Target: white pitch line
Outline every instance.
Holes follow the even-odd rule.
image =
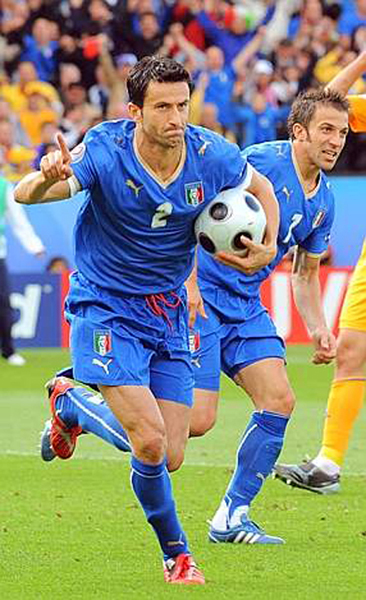
[[[124,456],[127,460],[130,454],[126,452],[121,453],[114,456],[105,456],[90,454],[86,456],[81,453],[79,455],[72,458],[73,461],[88,461],[92,460],[99,461],[112,461],[110,462],[121,461]],[[185,466],[219,468],[232,468],[234,463],[214,463],[194,461],[190,459],[187,459],[182,468]],[[31,457],[40,457],[39,452],[24,452],[8,450],[4,451],[0,451],[0,457],[8,456]],[[343,470],[344,476],[359,477],[366,476],[366,472],[344,471]]]

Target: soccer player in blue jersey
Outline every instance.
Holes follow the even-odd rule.
[[[294,102],[289,118],[290,141],[269,142],[253,146],[242,152],[248,162],[272,182],[280,207],[280,223],[277,255],[270,265],[253,275],[246,275],[228,266],[235,266],[235,257],[222,257],[223,265],[200,248],[198,254],[198,279],[208,319],[198,317],[193,358],[195,369],[195,399],[191,423],[191,435],[202,435],[213,426],[216,419],[221,369],[234,380],[250,397],[254,405],[254,411],[238,447],[235,471],[218,510],[211,521],[208,538],[215,543],[282,544],[283,540],[279,537],[269,535],[249,518],[249,507],[259,492],[265,479],[269,475],[282,448],[286,427],[294,405],[294,396],[286,374],[284,342],[277,334],[273,321],[260,301],[260,285],[270,274],[290,247],[297,246],[292,277],[296,304],[312,338],[315,348],[313,362],[319,364],[331,362],[335,355],[335,339],[327,327],[321,301],[318,274],[321,254],[327,249],[334,212],[334,200],[331,186],[323,171],[332,169],[345,143],[348,130],[348,102],[337,92],[319,90],[302,94]]]
[[[164,556],[164,577],[168,583],[203,584],[205,579],[193,561],[185,534],[177,517],[168,470],[177,469],[182,461],[189,428],[193,386],[193,373],[189,349],[188,313],[184,283],[192,269],[195,244],[192,223],[203,207],[225,188],[247,181],[249,188],[264,204],[268,223],[266,243],[250,247],[249,256],[240,261],[240,268],[258,268],[270,262],[275,254],[278,223],[278,206],[271,184],[249,165],[236,146],[208,130],[187,125],[191,80],[186,70],[172,59],[145,57],[131,70],[127,84],[130,97],[129,108],[131,119],[103,123],[90,130],[82,143],[70,154],[61,135],[57,137],[60,149],[42,158],[40,171],[26,176],[14,190],[17,201],[30,204],[69,198],[81,189],[86,192],[77,220],[75,231],[76,272],[72,274],[65,315],[71,324],[71,347],[75,379],[97,385],[107,403],[98,404],[88,391],[76,387],[66,378],[56,378],[48,385],[52,417],[44,432],[43,440],[49,457],[69,458],[73,454],[78,435],[84,431],[91,432],[125,449],[132,448],[132,487],[157,537]]]

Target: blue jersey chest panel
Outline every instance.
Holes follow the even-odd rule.
[[[278,252],[274,261],[267,267],[251,276],[246,276],[232,268],[225,267],[202,250],[199,253],[199,276],[203,285],[208,281],[210,285],[215,284],[231,290],[235,293],[245,296],[254,296],[259,294],[259,287],[261,282],[268,277],[291,246],[300,245],[312,254],[321,254],[328,246],[330,231],[334,216],[334,199],[330,184],[324,175],[320,174],[320,182],[316,192],[310,197],[306,197],[295,168],[291,153],[291,144],[287,142],[269,142],[250,147],[242,153],[251,165],[271,181],[279,203],[280,215],[280,223],[278,239]]]
[[[287,142],[271,142],[249,148],[245,153],[249,162],[263,174],[267,176],[273,185],[275,193],[279,203],[280,213],[280,224],[278,240],[281,253],[286,252],[292,245],[304,245],[310,251],[314,253],[320,253],[324,251],[328,242],[330,230],[334,217],[334,198],[330,183],[321,172],[317,190],[312,194],[306,196],[296,171],[291,152],[291,144]]]
[[[86,200],[77,220],[76,231],[76,262],[83,274],[94,282],[97,270],[104,286],[137,293],[141,289],[153,292],[178,287],[188,275],[191,267],[194,244],[193,221],[199,213],[223,188],[238,185],[245,176],[246,164],[237,147],[198,128],[189,129],[186,136],[186,157],[183,167],[175,179],[166,186],[159,182],[139,160],[133,146],[134,123],[126,121],[102,124],[86,135],[84,155],[72,165],[76,176],[86,192]],[[130,274],[135,268],[134,277]]]

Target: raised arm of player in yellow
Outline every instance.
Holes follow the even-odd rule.
[[[326,87],[336,90],[345,95],[356,81],[361,76],[366,72],[366,51],[363,51],[357,58],[348,65],[336,76],[330,81]],[[349,121],[351,129],[355,132],[366,132],[366,95],[348,95],[348,99],[350,103],[350,116]]]

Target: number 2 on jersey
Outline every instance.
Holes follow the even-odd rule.
[[[167,225],[167,221],[168,217],[172,214],[173,209],[173,205],[169,202],[165,202],[157,206],[156,212],[153,216],[151,223],[151,228],[155,228],[164,227]]]

